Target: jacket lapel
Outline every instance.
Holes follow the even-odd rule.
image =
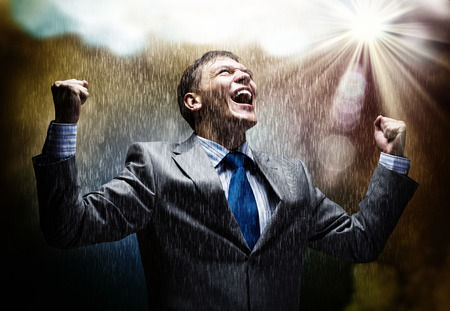
[[[215,197],[224,196],[224,202],[226,202],[221,185],[220,180],[208,157],[198,142],[194,134],[189,139],[181,144],[175,149],[173,158],[179,166],[193,182],[206,200],[213,196]]]
[[[268,189],[270,196],[270,190],[273,190],[272,195],[276,197],[271,199],[275,199],[275,209],[274,209],[270,220],[262,233],[260,238],[255,246],[254,250],[260,249],[262,247],[275,237],[277,231],[277,227],[281,222],[281,224],[285,223],[285,201],[286,195],[285,193],[286,189],[281,187],[286,184],[285,172],[279,162],[276,162],[268,156],[262,153],[252,151],[255,161],[257,165],[272,189]]]
[[[284,185],[285,177],[280,166],[273,162],[270,157],[261,153],[252,150],[252,154],[257,165],[261,171],[278,198],[277,207],[284,196],[282,191],[279,185]]]
[[[194,134],[190,138],[176,147],[174,151],[173,159],[184,173],[191,179],[199,191],[204,202],[208,205],[202,212],[202,217],[210,230],[214,231],[221,236],[231,241],[247,254],[251,253],[250,252],[239,227],[230,209],[218,175],[205,152]]]

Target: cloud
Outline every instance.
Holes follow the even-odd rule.
[[[151,1],[143,0],[82,0],[72,1],[50,0],[11,0],[10,5],[12,18],[28,32],[35,37],[44,38],[66,34],[77,34],[88,45],[107,48],[118,55],[130,55],[141,51],[148,46],[150,37],[157,37],[172,42],[184,42],[196,44],[219,44],[223,43],[258,44],[271,54],[286,56],[302,52],[317,40],[325,38],[342,28],[342,17],[336,16],[336,12],[344,6],[351,6],[351,1],[336,2],[327,0],[279,0],[275,1],[241,0],[216,1],[212,0],[155,0]],[[424,0],[411,0],[415,2]]]
[[[200,0],[187,1],[177,0],[157,0],[153,1],[137,0],[101,0],[91,1],[87,0],[69,1],[47,0],[10,0],[12,18],[34,37],[44,38],[66,34],[77,34],[88,45],[104,47],[119,55],[129,55],[140,51],[146,47],[152,35],[171,42],[185,42],[197,44],[212,44],[228,42],[242,44],[258,44],[275,54],[289,54],[299,52],[305,47],[305,13],[309,10],[307,1],[280,0],[276,2],[252,0],[248,1],[228,0],[225,5],[222,1]]]

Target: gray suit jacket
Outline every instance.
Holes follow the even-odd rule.
[[[37,182],[40,210],[41,227],[45,237],[50,245],[63,248],[70,248],[102,242],[118,240],[132,233],[137,233],[148,288],[150,309],[212,310],[298,310],[303,259],[308,246],[352,262],[365,262],[375,260],[380,253],[417,185],[413,180],[378,166],[371,180],[366,198],[361,202],[359,212],[350,216],[339,206],[328,199],[314,186],[310,175],[300,160],[277,157],[254,151],[255,162],[270,186],[269,192],[278,203],[272,218],[253,250],[249,249],[229,207],[218,176],[194,135],[181,144],[156,142],[135,144],[130,147],[123,171],[111,181],[85,196],[80,195],[75,157],[54,163],[46,163],[40,155],[33,159]]]

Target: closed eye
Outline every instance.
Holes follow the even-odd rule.
[[[219,73],[220,74],[226,73],[229,74],[231,73],[231,69],[227,68],[224,68],[220,70]]]
[[[218,68],[217,75],[227,74],[231,74],[237,69],[229,67],[228,67],[224,67],[219,69]],[[248,74],[253,81],[253,73],[249,69],[243,68],[245,69],[238,69],[241,71]]]

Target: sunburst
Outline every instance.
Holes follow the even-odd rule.
[[[399,1],[377,0],[368,1],[358,0],[328,3],[326,7],[330,13],[324,14],[321,27],[322,36],[320,41],[315,45],[315,49],[311,50],[313,54],[329,50],[337,51],[338,58],[344,56],[348,57],[348,66],[346,72],[351,71],[355,68],[363,68],[363,74],[367,77],[370,68],[371,79],[380,95],[384,112],[394,117],[405,117],[403,112],[405,108],[402,104],[408,96],[412,96],[431,105],[435,105],[425,90],[417,80],[417,75],[414,74],[415,66],[423,65],[427,61],[433,61],[434,55],[431,50],[429,43],[433,41],[430,30],[424,22],[419,22],[423,5],[416,1]],[[408,90],[413,90],[414,94],[407,94]]]

